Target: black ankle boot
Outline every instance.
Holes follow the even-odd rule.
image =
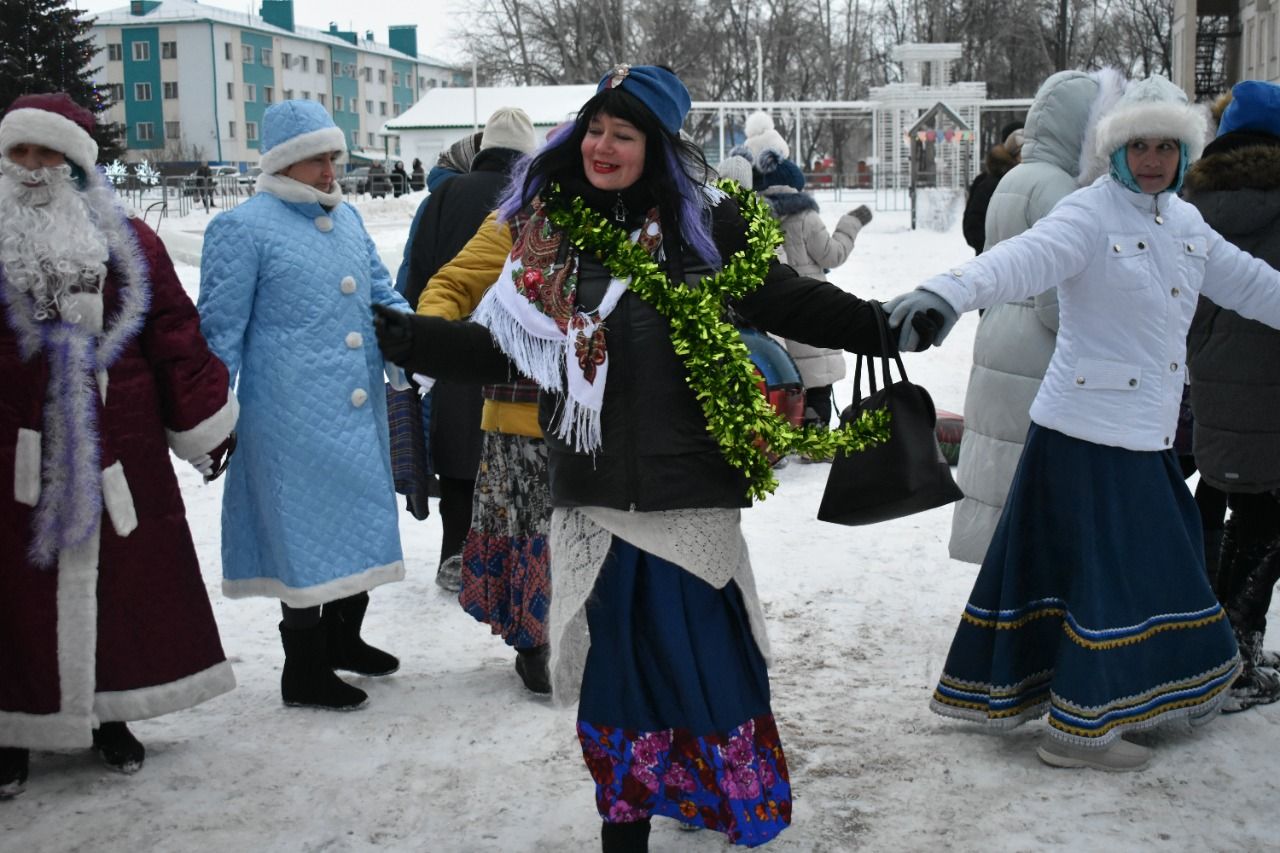
[[[529,648],[516,648],[517,656],[515,668],[527,689],[534,693],[543,695],[550,694],[552,690],[549,671],[549,644],[544,644]]]
[[[602,823],[601,839],[602,843],[602,853],[647,853],[651,822],[648,818],[644,820],[630,823]]]
[[[368,593],[361,593],[354,596],[327,603],[322,608],[321,627],[326,631],[330,663],[333,669],[339,669],[367,676],[382,676],[396,672],[401,664],[395,656],[367,644],[360,637],[361,628],[369,600]]]
[[[121,773],[132,774],[141,769],[145,759],[145,747],[132,735],[125,722],[105,722],[92,732],[93,749],[97,752],[108,767]]]
[[[25,784],[28,778],[29,766],[29,750],[21,748],[0,747],[0,800],[10,799],[22,793],[25,789]]]
[[[346,711],[358,709],[367,702],[367,693],[341,680],[334,672],[329,662],[324,625],[301,629],[288,628],[281,624],[280,631],[285,654],[285,661],[281,678],[281,693],[285,705],[320,708]]]

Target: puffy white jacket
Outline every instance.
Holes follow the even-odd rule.
[[[958,312],[1025,298],[1058,286],[1060,324],[1056,347],[1030,413],[1035,423],[1090,442],[1142,451],[1171,448],[1185,376],[1186,335],[1200,292],[1216,303],[1274,327],[1280,327],[1280,272],[1232,245],[1210,228],[1195,207],[1168,193],[1156,196],[1134,193],[1105,176],[1069,196],[1031,229],[1006,241],[948,273],[927,280],[921,287],[940,295]]]

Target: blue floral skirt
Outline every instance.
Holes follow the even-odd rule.
[[[1033,424],[1001,517],[957,631],[930,707],[940,714],[972,720],[994,728],[1009,728],[1047,713],[1051,734],[1079,745],[1103,746],[1125,731],[1147,728],[1178,717],[1206,715],[1217,708],[1241,666],[1232,630],[1207,581],[1199,513],[1172,451],[1141,452],[1090,443]]]
[[[725,833],[732,842],[752,847],[769,841],[790,823],[791,801],[788,770],[771,710],[766,665],[752,635],[742,597],[734,582],[719,590],[678,567],[615,537],[586,608],[591,640],[582,683],[578,729],[584,757],[597,787],[597,806],[604,821],[622,823],[662,816]]]

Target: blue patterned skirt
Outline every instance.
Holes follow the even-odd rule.
[[[1206,578],[1199,513],[1172,452],[1141,452],[1095,444],[1032,424],[1001,518],[962,617],[931,705],[934,711],[1003,730],[1047,713],[1051,733],[1079,745],[1103,746],[1125,731],[1147,728],[1181,716],[1201,716],[1216,709],[1241,666],[1231,627]]]
[[[788,771],[771,710],[767,668],[750,630],[747,612],[735,582],[719,590],[678,567],[616,537],[586,606],[591,642],[582,683],[578,728],[585,761],[596,783],[598,810],[605,821],[622,823],[662,816],[725,833],[733,843],[754,846],[768,842],[790,823],[791,801]]]

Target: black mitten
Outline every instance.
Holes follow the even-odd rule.
[[[412,351],[414,332],[411,315],[376,303],[372,305],[373,315],[373,323],[379,346],[384,358],[398,365],[404,366]]]

